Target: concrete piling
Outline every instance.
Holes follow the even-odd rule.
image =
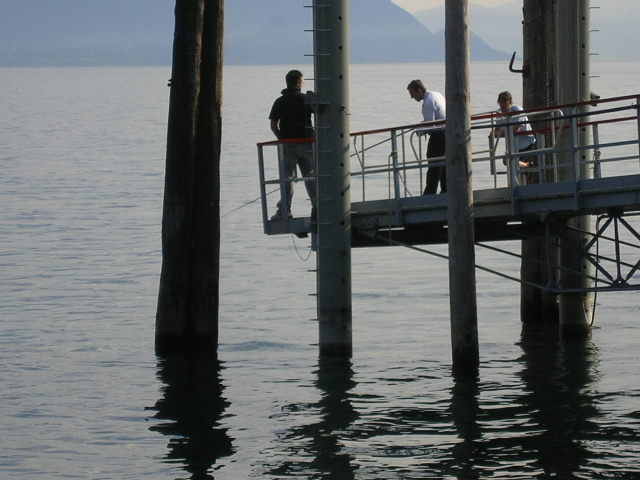
[[[319,346],[321,355],[334,355],[350,356],[352,351],[351,257],[351,233],[349,100],[348,92],[349,84],[348,0],[313,0],[314,29],[314,60],[315,92],[322,103],[317,110],[315,129],[316,133],[317,177],[318,192],[316,221],[317,267],[317,310],[319,325]]]

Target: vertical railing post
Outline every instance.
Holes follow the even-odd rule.
[[[636,96],[636,111],[637,129],[638,149],[639,159],[638,157],[639,163],[639,167],[640,165],[640,96]]]
[[[497,188],[497,172],[495,158],[495,152],[497,145],[496,138],[494,134],[495,130],[495,125],[494,118],[492,115],[491,120],[491,126],[490,133],[488,136],[489,149],[490,163],[490,174],[492,175],[494,183],[494,188]]]
[[[507,126],[506,131],[507,131],[508,153],[507,151],[509,170],[509,188],[515,188],[518,184],[519,158],[517,155],[517,145],[511,122],[513,117],[509,116],[507,119]]]
[[[418,136],[418,150],[419,172],[419,192],[423,192],[424,191],[424,187],[423,180],[425,177],[423,169],[423,165],[422,158],[423,148],[422,137]],[[414,135],[415,132],[411,134]]]
[[[578,139],[579,139],[577,122],[578,124],[577,110],[574,106],[571,111],[571,162],[572,169],[573,181],[576,182],[580,179],[580,163]]]
[[[361,160],[362,158],[361,166],[362,188],[362,202],[366,202],[366,189],[365,166],[365,142],[364,140],[365,136],[361,134],[360,138],[361,142]]]
[[[264,166],[264,154],[262,144],[257,146],[258,151],[259,175],[260,186],[261,202],[263,225],[263,230],[265,234],[268,234],[268,210],[266,196],[266,180]]]
[[[407,175],[406,152],[405,132],[404,128],[401,132],[402,158],[402,165],[403,169],[402,173],[403,181],[404,197],[408,197]]]
[[[290,208],[288,194],[288,188],[292,188],[291,181],[286,175],[283,152],[284,152],[283,144],[278,141],[277,148],[278,164],[280,184],[280,211],[282,214],[282,221],[288,221]]]
[[[594,172],[594,178],[601,178],[602,176],[600,158],[601,153],[600,151],[599,132],[599,128],[598,123],[594,123],[592,128],[593,142],[594,146],[593,147]]]
[[[400,187],[400,175],[398,159],[397,141],[396,132],[395,130],[391,130],[391,147],[392,149],[391,153],[393,168],[394,195],[395,203],[395,212],[396,224],[400,225],[401,221],[401,210]]]

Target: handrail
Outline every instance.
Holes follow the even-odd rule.
[[[257,143],[257,146],[261,147],[262,146],[274,146],[279,144],[290,143],[315,143],[315,137],[308,137],[310,138],[305,138],[297,139],[299,138],[285,139],[279,139],[270,141],[266,141]]]
[[[518,209],[518,189],[523,186],[522,179],[526,173],[537,174],[540,182],[556,182],[561,178],[566,179],[563,169],[576,181],[580,180],[580,162],[594,169],[596,179],[602,176],[602,165],[640,158],[640,95],[625,95],[616,97],[508,112],[485,112],[471,116],[472,157],[474,185],[487,185],[487,180],[492,180],[492,188],[498,188],[505,180],[511,191],[514,212]],[[445,120],[404,125],[351,132],[351,156],[354,160],[352,177],[358,177],[362,187],[351,193],[356,202],[383,198],[395,206],[389,210],[390,217],[401,226],[403,198],[412,196],[413,188],[419,196],[423,190],[423,172],[427,165],[445,161],[445,157],[425,159],[427,136],[419,136],[418,132],[443,129],[447,125]],[[314,143],[314,138],[273,140],[258,143],[261,178],[261,193],[266,196],[264,186],[274,183],[285,185],[306,180],[300,177],[281,179],[265,178],[265,149],[288,143]],[[517,151],[517,138],[521,135],[533,135],[536,139],[536,148],[526,152]],[[589,128],[594,141],[586,145],[578,144],[577,130]],[[615,131],[616,138],[604,138],[600,130],[612,125],[621,125]],[[514,133],[509,127],[525,121],[531,125],[530,131]],[[493,134],[495,127],[506,128],[507,134],[503,142]],[[519,161],[525,157],[535,159],[533,164],[525,166]],[[487,177],[479,167],[483,162],[488,162]],[[263,217],[266,232],[269,221],[265,213]],[[636,152],[629,152],[629,146],[638,145]],[[614,105],[629,100],[634,100],[630,104]],[[637,122],[637,126],[628,127],[629,122]],[[417,170],[419,175],[406,175]],[[263,200],[263,210],[268,207]],[[588,105],[587,111],[579,111]]]
[[[628,95],[603,99],[595,99],[581,102],[561,104],[545,107],[539,107],[524,109],[517,112],[488,112],[477,114],[471,116],[471,121],[484,120],[488,120],[502,117],[518,115],[527,115],[531,113],[544,112],[554,110],[558,110],[582,106],[595,106],[601,103],[608,103],[626,100],[632,100],[640,98],[640,94],[635,95]],[[420,127],[441,125],[445,124],[446,120],[439,120],[437,121],[416,123],[412,124],[368,130],[364,130],[351,133],[351,136],[357,136],[375,134],[389,132],[393,130],[405,130],[414,129]]]

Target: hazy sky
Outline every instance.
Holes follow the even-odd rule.
[[[414,12],[431,8],[438,7],[444,4],[444,0],[391,0],[396,4],[411,12]],[[472,3],[489,7],[495,7],[506,3],[510,3],[511,0],[473,0],[469,3]]]

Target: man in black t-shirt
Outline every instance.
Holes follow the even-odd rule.
[[[314,137],[311,119],[311,110],[305,103],[305,95],[300,91],[303,84],[303,74],[298,70],[290,70],[285,77],[287,88],[281,91],[282,96],[274,101],[269,117],[271,130],[279,140],[294,140],[290,142],[282,142],[284,168],[286,177],[291,178],[296,177],[296,166],[300,169],[302,176],[310,179],[305,181],[306,189],[313,207],[315,206],[316,192],[314,176],[315,172],[312,150],[312,143],[303,141]],[[271,220],[279,220],[285,215],[291,216],[290,210],[293,193],[293,183],[286,183],[286,188],[288,211],[283,213],[281,202],[278,202],[278,210]]]

